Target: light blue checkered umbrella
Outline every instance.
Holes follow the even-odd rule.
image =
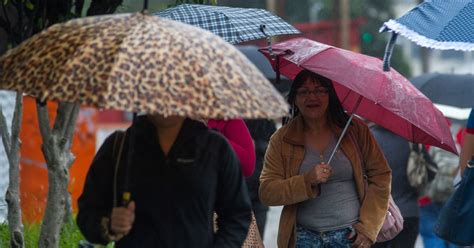
[[[395,42],[397,35],[401,35],[416,43],[421,46],[435,49],[446,50],[474,51],[474,0],[429,0],[420,4],[396,20],[389,20],[382,26],[381,31],[389,31],[393,32],[392,38],[387,47],[385,57],[387,64],[390,57],[391,51]]]
[[[237,44],[242,42],[264,38],[271,36],[286,34],[296,34],[300,32],[291,25],[279,17],[274,15],[266,10],[253,8],[240,8],[216,6],[189,4],[183,4],[178,6],[166,9],[156,13],[154,15],[179,21],[208,30],[232,44]]]

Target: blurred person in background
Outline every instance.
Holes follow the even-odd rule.
[[[371,131],[378,143],[385,156],[389,165],[392,170],[392,189],[391,193],[394,200],[401,212],[404,220],[403,229],[395,238],[389,241],[375,244],[371,247],[378,248],[414,248],[419,232],[419,210],[417,201],[418,197],[418,191],[409,184],[407,174],[407,165],[410,152],[409,142],[402,137],[376,124],[370,123],[369,126]]]
[[[212,119],[207,121],[207,125],[208,127],[217,131],[222,134],[231,145],[239,160],[242,170],[243,176],[245,176],[248,182],[248,178],[253,176],[255,170],[256,156],[256,152],[254,142],[247,126],[243,119],[238,119],[220,120]],[[243,247],[263,246],[262,232],[258,223],[257,214],[261,214],[255,211],[255,207],[252,200],[252,205],[253,215],[251,224],[245,241]],[[219,226],[216,222],[216,229],[219,230]],[[214,217],[218,220],[218,214]],[[253,192],[247,191],[251,194]]]
[[[422,190],[418,201],[420,208],[420,234],[423,241],[424,247],[455,248],[457,246],[446,241],[440,238],[433,232],[441,210],[447,200],[454,190],[453,182],[459,167],[459,158],[457,155],[434,146],[430,146],[428,149],[429,157],[436,170],[431,177],[431,171],[433,170],[428,169],[429,175],[429,180]],[[451,122],[448,120],[449,126],[451,126]]]
[[[242,170],[243,176],[248,177],[252,175],[255,169],[255,155],[254,144],[251,135],[247,126],[243,120],[239,119],[219,120],[212,119],[207,121],[207,125],[208,127],[217,131],[223,135],[231,145],[239,160]]]
[[[264,236],[265,226],[269,207],[261,203],[258,193],[259,188],[260,184],[259,180],[263,167],[265,153],[271,136],[276,130],[275,124],[272,120],[262,119],[258,119],[254,120],[247,120],[245,121],[252,137],[254,141],[256,158],[256,162],[254,174],[249,177],[245,179],[248,187],[249,193],[250,198],[252,203],[252,208],[254,212],[258,227],[262,238]]]

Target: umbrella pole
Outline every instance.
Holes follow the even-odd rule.
[[[266,26],[267,25],[261,24],[260,26],[260,30],[265,36],[267,41],[268,49],[270,55],[272,59],[275,59],[275,54],[273,53],[271,41],[271,37],[265,32]]]
[[[124,190],[122,196],[122,202],[123,206],[127,206],[131,199],[130,184],[130,168],[132,167],[135,142],[135,136],[134,125],[136,121],[137,117],[137,113],[135,111],[133,114],[132,124],[130,130],[128,149],[127,164],[126,162],[124,177]]]
[[[337,142],[335,147],[332,152],[328,161],[327,160],[327,164],[330,164],[342,140],[342,139],[347,131],[348,128],[353,118],[354,114],[351,114],[350,117],[345,125],[345,126]]]
[[[359,97],[356,104],[353,108],[351,113],[352,113],[349,118],[334,148],[327,162],[327,164],[330,164],[345,134],[354,116],[355,111],[356,111],[360,104],[362,100],[362,97]]]
[[[385,49],[384,57],[383,62],[383,70],[386,71],[390,71],[390,61],[393,50],[398,34],[394,32],[392,32],[392,35]]]
[[[281,77],[280,70],[280,57],[273,52],[271,41],[271,37],[265,32],[266,26],[267,25],[261,24],[260,26],[260,30],[265,36],[267,41],[268,49],[270,55],[272,59],[272,60],[276,60],[276,67],[275,69],[276,77],[275,83],[277,86],[280,82]]]

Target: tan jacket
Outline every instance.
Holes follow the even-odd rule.
[[[280,220],[278,239],[278,247],[295,247],[296,239],[296,214],[298,203],[316,197],[319,193],[310,185],[308,172],[300,176],[298,172],[305,155],[305,142],[303,121],[302,117],[297,117],[292,122],[278,130],[271,138],[265,157],[264,167],[260,179],[261,184],[259,190],[260,200],[265,204],[271,206],[284,205]],[[347,133],[342,140],[340,148],[350,161],[353,168],[353,174],[361,204],[359,222],[353,226],[359,232],[363,234],[374,242],[382,225],[388,208],[391,180],[391,171],[378,145],[367,127],[361,120],[354,118]],[[361,162],[358,153],[357,148],[350,137],[349,131],[358,142],[365,165],[368,182],[367,194],[364,189],[364,180]],[[338,129],[334,131],[338,138],[342,130]]]

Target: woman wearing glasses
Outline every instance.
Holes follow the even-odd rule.
[[[260,198],[263,203],[269,205],[284,205],[281,216],[277,247],[370,247],[375,241],[386,214],[390,192],[391,172],[383,155],[367,126],[360,119],[354,119],[342,141],[330,165],[326,163],[348,118],[339,101],[331,81],[323,76],[304,70],[298,74],[294,81],[287,100],[292,107],[292,119],[272,136],[265,158],[265,163],[260,179]],[[367,177],[368,189],[364,188],[364,173]]]

